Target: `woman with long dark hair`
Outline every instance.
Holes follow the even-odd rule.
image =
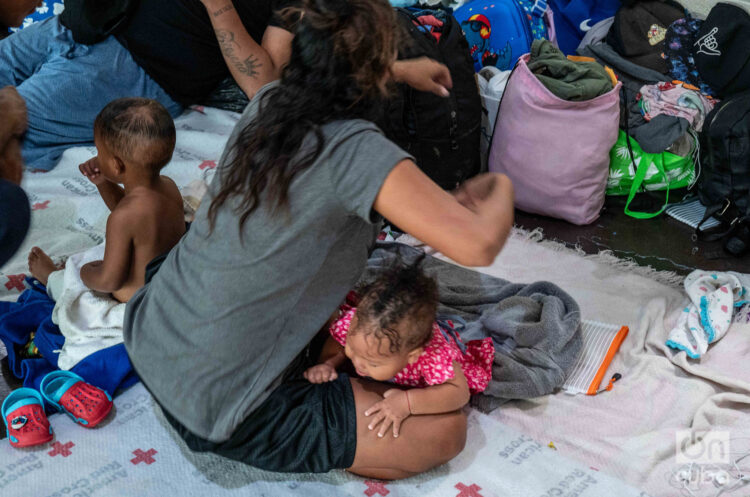
[[[341,374],[335,381],[311,385],[300,374],[318,358],[313,339],[359,278],[384,216],[408,232],[463,265],[489,265],[505,242],[512,223],[512,187],[505,176],[490,174],[472,179],[452,194],[443,191],[418,169],[409,155],[387,139],[371,121],[387,91],[397,47],[394,12],[385,0],[307,0],[303,7],[285,14],[297,19],[290,60],[279,81],[260,89],[233,132],[210,189],[189,232],[167,257],[151,281],[130,300],[125,321],[125,343],[135,369],[163,409],[166,418],[194,451],[211,451],[269,471],[320,472],[340,467],[370,477],[393,479],[413,475],[448,461],[464,448],[466,419],[462,412],[408,417],[402,424],[400,437],[379,437],[369,429],[365,410],[381,400],[389,386]]]

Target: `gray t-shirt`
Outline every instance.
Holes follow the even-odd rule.
[[[379,219],[371,210],[375,198],[392,167],[410,156],[382,135],[374,124],[361,120],[331,122],[322,128],[326,145],[313,165],[295,177],[289,189],[289,211],[271,215],[263,203],[248,219],[240,231],[236,197],[219,208],[213,232],[209,233],[208,208],[218,188],[220,170],[227,161],[226,152],[218,168],[219,172],[186,235],[170,253],[151,283],[136,293],[127,306],[123,338],[134,367],[160,404],[192,433],[214,442],[224,441],[281,381],[281,374],[319,330],[361,275],[379,227]],[[240,130],[257,114],[258,99],[271,85],[261,90],[247,108],[228,142],[229,151]]]

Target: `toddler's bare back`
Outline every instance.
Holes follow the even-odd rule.
[[[145,270],[148,263],[156,257],[169,251],[185,233],[184,213],[181,194],[175,184],[169,177],[161,176],[157,185],[151,188],[140,187],[127,194],[116,207],[113,213],[125,214],[131,226],[132,235],[128,275],[122,287],[111,293],[118,301],[127,302],[139,288],[145,284]]]

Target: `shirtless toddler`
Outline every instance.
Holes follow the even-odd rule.
[[[104,260],[87,263],[80,270],[81,281],[91,290],[111,294],[118,302],[127,302],[137,290],[145,284],[145,269],[149,261],[171,249],[185,233],[185,226],[182,199],[178,188],[170,178],[159,175],[160,171],[170,160],[175,146],[176,134],[173,121],[167,110],[156,101],[143,98],[122,98],[110,102],[98,115],[94,124],[94,139],[98,155],[79,166],[81,173],[97,186],[99,193],[111,212],[107,221]],[[58,269],[48,255],[38,247],[33,247],[29,255],[29,268],[32,275],[46,285],[50,274]]]

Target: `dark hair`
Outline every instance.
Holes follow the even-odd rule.
[[[173,119],[163,105],[152,99],[133,97],[115,99],[107,104],[96,117],[94,124],[94,132],[114,154],[124,160],[149,169],[152,173],[157,174],[171,159],[176,140],[176,133]]]
[[[415,262],[405,267],[400,259],[391,267],[387,269],[372,282],[360,290],[361,298],[356,310],[357,324],[357,332],[373,333],[379,340],[386,338],[390,341],[389,352],[394,353],[404,350],[409,351],[425,345],[430,340],[434,321],[436,317],[438,301],[438,287],[434,279],[426,275],[420,266],[426,255],[422,254]]]
[[[241,199],[234,209],[240,217],[241,226],[262,201],[269,203],[271,212],[287,205],[289,186],[296,175],[311,166],[321,153],[324,143],[321,126],[335,120],[361,118],[371,120],[377,115],[377,104],[387,91],[386,82],[396,51],[395,13],[386,0],[305,0],[301,8],[286,8],[281,16],[288,21],[296,20],[290,60],[283,70],[280,84],[263,95],[256,118],[241,131],[228,157],[233,158],[220,170],[221,186],[208,211],[212,226],[218,210],[229,198],[236,196]]]

